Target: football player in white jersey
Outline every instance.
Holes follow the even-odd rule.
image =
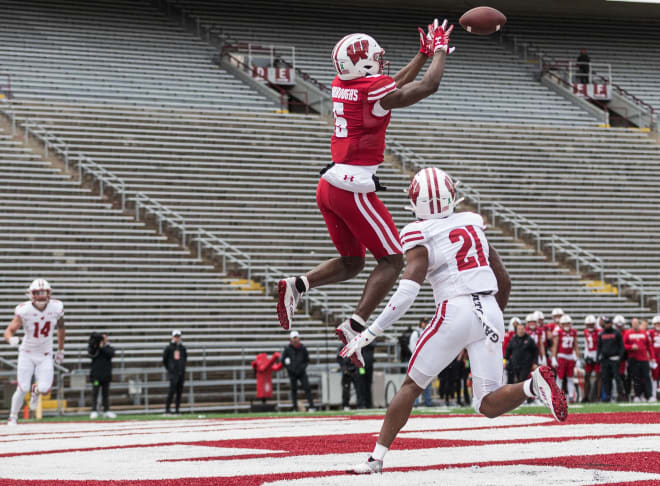
[[[65,337],[63,305],[61,301],[51,298],[51,287],[45,279],[36,279],[31,284],[28,290],[28,296],[30,300],[18,305],[15,310],[15,316],[3,334],[5,339],[11,346],[19,346],[17,373],[17,388],[12,398],[9,425],[16,425],[17,417],[27,392],[31,390],[30,409],[35,410],[37,406],[39,394],[48,394],[52,386],[54,371],[53,361],[61,365],[64,357],[63,349]],[[57,329],[58,344],[57,352],[53,358],[53,333]],[[22,340],[14,334],[22,327],[24,332]],[[35,378],[35,384],[30,388],[33,374]]]
[[[473,379],[473,406],[478,413],[493,418],[518,407],[529,398],[539,398],[560,422],[567,418],[566,398],[556,384],[550,368],[541,365],[534,371],[531,378],[519,384],[502,385],[502,343],[504,328],[502,312],[508,301],[510,290],[510,280],[498,254],[489,244],[484,233],[485,225],[481,216],[472,212],[453,213],[457,203],[455,186],[448,174],[436,168],[426,168],[416,174],[409,187],[409,199],[418,220],[407,225],[400,234],[406,259],[406,266],[397,290],[384,310],[369,327],[346,345],[339,354],[345,357],[355,354],[361,361],[361,349],[380,335],[406,312],[415,299],[425,278],[432,285],[436,307],[435,315],[423,333],[408,366],[408,374],[402,386],[389,405],[374,451],[367,460],[348,471],[359,475],[381,472],[384,456],[399,431],[408,420],[414,401],[424,389],[456,356],[463,348],[467,348]]]

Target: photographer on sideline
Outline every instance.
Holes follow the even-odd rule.
[[[102,395],[103,409],[105,418],[116,418],[116,414],[109,410],[109,387],[112,380],[112,359],[115,353],[115,349],[107,342],[107,335],[96,332],[92,332],[89,339],[88,348],[88,353],[91,358],[90,373],[90,377],[93,387],[91,419],[98,419],[98,397],[100,389]]]

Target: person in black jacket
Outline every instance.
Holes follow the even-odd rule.
[[[342,391],[342,406],[345,411],[350,410],[350,389],[352,384],[355,390],[358,404],[361,402],[360,395],[361,390],[358,383],[358,376],[357,378],[358,369],[357,368],[350,358],[343,358],[337,354],[336,360],[340,366],[342,375],[341,379]],[[343,348],[343,343],[339,346],[338,353]]]
[[[624,353],[624,345],[621,333],[612,327],[612,319],[603,315],[601,322],[604,328],[598,337],[597,352],[597,359],[601,365],[601,369],[602,387],[605,395],[603,401],[608,402],[611,400],[612,382],[613,377],[616,381],[616,385],[618,394],[618,401],[624,401],[626,398],[621,378],[619,374],[620,360]]]
[[[91,358],[90,373],[90,380],[93,386],[91,419],[98,419],[98,399],[99,391],[101,391],[102,397],[104,416],[107,418],[116,418],[116,414],[109,410],[109,386],[112,379],[112,359],[115,353],[114,348],[108,344],[107,335],[94,332],[90,336],[88,344],[88,353]]]
[[[538,354],[538,349],[534,339],[526,333],[525,323],[519,322],[516,326],[516,334],[512,337],[507,346],[504,357],[510,365],[507,368],[509,373],[508,380],[509,384],[517,383],[525,381],[529,376],[532,366],[536,361]]]
[[[299,380],[305,393],[309,406],[308,411],[314,411],[314,404],[310,386],[306,371],[309,361],[309,355],[307,350],[300,340],[300,336],[298,331],[291,331],[289,344],[285,347],[283,352],[280,357],[280,361],[284,363],[288,373],[291,385],[291,397],[294,412],[298,410],[297,401],[297,390]]]
[[[164,349],[163,356],[163,366],[167,369],[169,382],[169,389],[166,401],[166,414],[171,413],[171,401],[176,393],[175,406],[175,413],[180,413],[180,405],[185,376],[185,371],[187,359],[187,352],[185,347],[181,342],[181,330],[172,330],[172,339],[169,345]]]
[[[578,73],[579,73],[576,77],[577,82],[585,84],[589,83],[590,59],[586,49],[582,47],[580,54],[577,59],[577,63]]]

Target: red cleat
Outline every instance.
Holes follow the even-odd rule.
[[[553,416],[557,421],[562,422],[566,420],[568,415],[567,404],[565,395],[559,388],[556,383],[553,371],[548,366],[539,366],[532,374],[532,384],[533,390],[537,398],[541,400],[550,410]]]

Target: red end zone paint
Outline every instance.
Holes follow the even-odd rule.
[[[524,450],[526,444],[545,442],[554,444],[559,451],[561,442],[578,439],[586,439],[585,450],[590,446],[587,437],[554,437],[511,440],[456,440],[412,438],[403,433],[393,444],[392,451],[414,451],[418,449],[438,449],[438,464],[415,467],[394,467],[395,461],[386,464],[386,472],[458,469],[477,465],[481,467],[527,465],[610,471],[627,471],[660,474],[660,452],[631,452],[532,458],[516,460],[476,462],[477,458],[463,464],[442,464],[442,449],[476,446],[508,449],[516,445]],[[263,450],[263,454],[197,457],[185,459],[160,460],[173,466],[180,462],[211,461],[239,460],[260,457],[285,459],[316,454],[355,454],[355,462],[359,461],[373,448],[377,431],[357,434],[353,433],[324,435],[287,437],[260,437],[250,425],[251,420],[263,426],[263,419],[239,419],[246,425],[240,430],[251,431],[251,438],[205,441],[184,441],[177,443],[195,446]],[[283,474],[265,474],[263,470],[250,475],[205,478],[185,477],[172,479],[140,480],[32,480],[0,479],[1,486],[209,486],[262,485],[266,482],[342,475],[341,471],[294,471]],[[559,425],[551,419],[530,425],[535,427],[550,427],[585,424],[603,424],[603,433],[596,438],[617,437],[641,437],[649,434],[626,434],[624,424],[660,424],[660,412],[635,412],[631,413],[579,414],[569,416],[569,421]],[[438,422],[428,432],[449,430],[453,432],[483,430],[488,434],[497,434],[498,429],[517,429],[528,425],[498,426],[498,419],[487,422],[490,427],[443,428],[442,423],[445,418],[470,419],[465,415],[430,415],[413,417],[431,418]],[[291,425],[297,427],[308,427],[323,420],[338,419],[347,432],[365,418],[382,420],[381,416],[346,418],[338,417],[310,417]],[[160,447],[172,441],[153,444],[77,449],[64,449],[68,452],[79,450],[103,450],[109,464],[113,463],[112,452],[118,449]],[[4,458],[27,455],[44,457],[59,451],[42,451],[34,453],[4,453]],[[660,483],[656,480],[631,483],[646,486]],[[63,436],[75,435],[69,430],[61,432]],[[144,430],[144,435],[153,436],[154,431]],[[200,473],[204,467],[203,462],[195,472]],[[415,435],[424,434],[423,430],[416,429]],[[199,423],[231,422],[218,420]],[[30,459],[26,458],[26,468],[30,467]],[[0,476],[2,472],[2,457],[0,457]],[[80,424],[82,430],[86,424]],[[23,440],[30,440],[29,435]]]

